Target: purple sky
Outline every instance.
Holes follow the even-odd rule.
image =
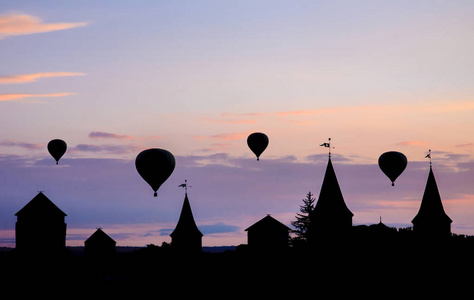
[[[5,243],[11,242],[15,219],[14,214],[41,190],[67,214],[69,245],[80,245],[96,227],[102,227],[123,245],[169,242],[169,234],[176,224],[184,197],[184,191],[178,187],[186,178],[191,186],[188,193],[196,221],[205,235],[204,245],[220,245],[223,241],[235,244],[246,242],[244,229],[268,213],[287,224],[293,220],[302,199],[309,190],[318,195],[327,162],[327,154],[319,154],[308,157],[306,162],[301,162],[292,156],[276,159],[263,159],[258,163],[254,158],[230,156],[224,153],[198,156],[176,156],[177,166],[174,173],[158,192],[158,198],[154,198],[151,188],[140,178],[135,169],[133,160],[109,159],[62,159],[58,167],[50,157],[34,161],[18,156],[2,156],[0,162],[1,169],[0,178],[4,184],[1,192],[2,206],[0,224]],[[365,224],[376,223],[381,215],[385,224],[396,226],[409,226],[418,209],[426,181],[429,167],[428,162],[409,162],[408,167],[392,187],[388,178],[383,175],[376,164],[357,164],[350,158],[334,153],[333,162],[347,205],[354,214],[353,224]],[[470,218],[473,207],[470,202],[474,189],[469,183],[473,180],[473,162],[456,161],[452,154],[445,153],[435,164],[434,169],[446,211],[454,221],[452,231],[460,233],[472,233],[473,227]],[[433,152],[439,157],[443,154]]]

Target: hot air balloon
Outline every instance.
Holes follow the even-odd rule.
[[[49,152],[53,157],[56,161],[56,164],[58,164],[59,159],[63,156],[67,149],[67,145],[63,140],[59,139],[53,139],[48,143],[47,148]]]
[[[383,172],[391,181],[394,187],[394,182],[397,178],[405,169],[407,165],[407,160],[406,156],[402,153],[394,151],[390,151],[384,153],[379,157],[378,162],[380,168]]]
[[[257,132],[250,134],[247,139],[247,143],[249,147],[252,151],[257,157],[257,162],[259,159],[259,157],[262,153],[267,147],[269,142],[269,140],[266,134],[258,132]]]
[[[141,177],[149,184],[154,191],[154,197],[157,197],[157,191],[163,183],[167,180],[174,170],[175,166],[175,159],[173,155],[168,151],[163,149],[156,148],[152,148],[143,151],[138,154],[135,161],[136,168]]]

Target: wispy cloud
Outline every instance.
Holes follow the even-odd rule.
[[[467,143],[463,144],[455,145],[455,147],[473,147],[474,145],[474,143]]]
[[[245,138],[252,132],[241,132],[239,133],[227,133],[219,134],[208,136],[204,136],[200,135],[192,136],[192,139],[197,140],[202,140],[211,139],[225,141],[240,140]]]
[[[274,113],[272,114],[282,117],[298,115],[311,115],[327,113],[333,113],[340,112],[348,110],[348,108],[343,108],[335,107],[333,108],[326,108],[310,110],[287,111],[283,111]]]
[[[44,147],[44,144],[38,143],[30,143],[15,141],[7,140],[3,140],[5,141],[0,141],[0,146],[7,147],[18,147],[30,150],[35,150],[40,149]]]
[[[219,118],[201,118],[202,121],[206,121],[220,123],[239,123],[252,122],[257,120],[248,121],[243,119],[250,117],[259,117],[276,116],[280,117],[301,116],[324,115],[329,114],[363,112],[368,112],[372,115],[375,111],[408,112],[417,113],[421,112],[426,113],[441,113],[474,110],[474,101],[458,101],[454,102],[442,101],[436,102],[425,102],[409,104],[404,103],[398,104],[368,105],[341,107],[330,107],[315,109],[295,110],[260,113],[222,113]]]
[[[242,133],[236,133],[222,134],[212,135],[211,138],[219,140],[223,140],[227,141],[234,140],[240,140],[245,138],[250,134],[246,132]]]
[[[83,73],[65,72],[45,72],[43,73],[26,74],[20,75],[14,75],[0,76],[0,84],[16,84],[21,83],[34,82],[38,79],[43,78],[57,77],[78,76],[82,76],[87,75]]]
[[[407,146],[427,146],[428,144],[428,142],[422,141],[414,140],[412,141],[405,141],[397,143],[396,145]]]
[[[89,23],[84,22],[70,23],[49,23],[43,22],[40,18],[25,14],[6,14],[4,15],[0,15],[0,39],[10,36],[15,36],[49,32],[53,31],[64,30],[79,27],[85,26]]]
[[[200,225],[199,228],[202,232],[204,234],[212,234],[221,233],[236,232],[242,229],[241,228],[237,226],[226,224],[222,222],[218,222],[218,223],[206,225]]]
[[[255,120],[235,120],[237,119],[227,120],[219,118],[202,118],[199,120],[206,122],[216,123],[221,124],[252,124],[258,122]]]
[[[93,132],[89,133],[89,138],[96,139],[133,139],[133,137],[129,135],[123,135],[112,133],[105,132],[99,131],[91,131]]]
[[[58,97],[67,96],[71,95],[75,95],[75,93],[60,93],[40,94],[19,93],[14,93],[12,94],[0,94],[0,102],[13,101],[21,101],[28,98],[39,98]]]
[[[85,152],[94,153],[103,152],[113,154],[120,154],[131,153],[135,152],[142,147],[131,145],[105,145],[83,144],[78,144],[71,150],[74,151]]]
[[[89,138],[98,140],[100,139],[117,140],[121,140],[126,141],[124,140],[144,141],[154,141],[163,137],[161,135],[149,136],[134,136],[130,135],[113,133],[100,131],[93,131],[88,134]]]

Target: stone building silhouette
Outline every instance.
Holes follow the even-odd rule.
[[[195,222],[193,215],[188,197],[186,191],[184,201],[179,219],[176,227],[170,235],[172,240],[171,241],[171,245],[174,249],[178,251],[189,252],[200,252],[202,248],[202,237],[203,235],[198,228]]]
[[[332,164],[331,157],[329,157],[326,170],[320,192],[319,197],[314,209],[310,214],[310,224],[308,230],[308,238],[310,242],[314,241],[321,238],[330,238],[335,237],[337,238],[349,234],[352,227],[352,220],[353,214],[346,205]]]
[[[113,256],[116,252],[116,241],[114,240],[108,235],[100,228],[98,228],[84,243],[84,247],[85,255],[89,257],[108,257]]]
[[[431,165],[425,189],[419,210],[417,214],[412,220],[414,233],[424,236],[435,237],[447,237],[451,236],[451,225],[452,221],[449,216],[445,213],[440,195]]]
[[[40,191],[32,200],[16,213],[17,219],[15,228],[16,244],[16,250],[23,252],[48,253],[57,253],[65,250],[66,228],[65,218],[66,214],[61,210]]]
[[[248,245],[249,249],[254,250],[283,250],[289,247],[289,233],[291,229],[269,215],[267,216],[258,221],[246,229],[248,238]]]

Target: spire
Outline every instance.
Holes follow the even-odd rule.
[[[353,213],[349,210],[345,203],[332,163],[331,159],[329,156],[327,166],[321,189],[318,201],[315,207],[315,212],[319,212],[336,216],[337,215],[347,217],[352,217]]]
[[[332,164],[331,158],[329,156],[327,166],[318,200],[314,209],[310,216],[310,237],[311,239],[319,237],[336,237],[348,232],[352,226],[352,220],[353,214],[346,205]]]
[[[419,211],[412,221],[415,231],[437,235],[450,234],[450,225],[452,221],[449,216],[445,213],[431,164],[425,189]]]
[[[177,225],[175,229],[170,236],[173,237],[177,235],[199,234],[200,236],[204,236],[199,230],[195,222],[187,194],[186,193],[180,216]]]
[[[171,245],[177,249],[181,251],[193,252],[197,252],[201,251],[202,245],[202,237],[203,235],[198,228],[195,222],[193,215],[188,197],[186,192],[180,216],[178,222],[174,231],[170,235],[172,239]]]

